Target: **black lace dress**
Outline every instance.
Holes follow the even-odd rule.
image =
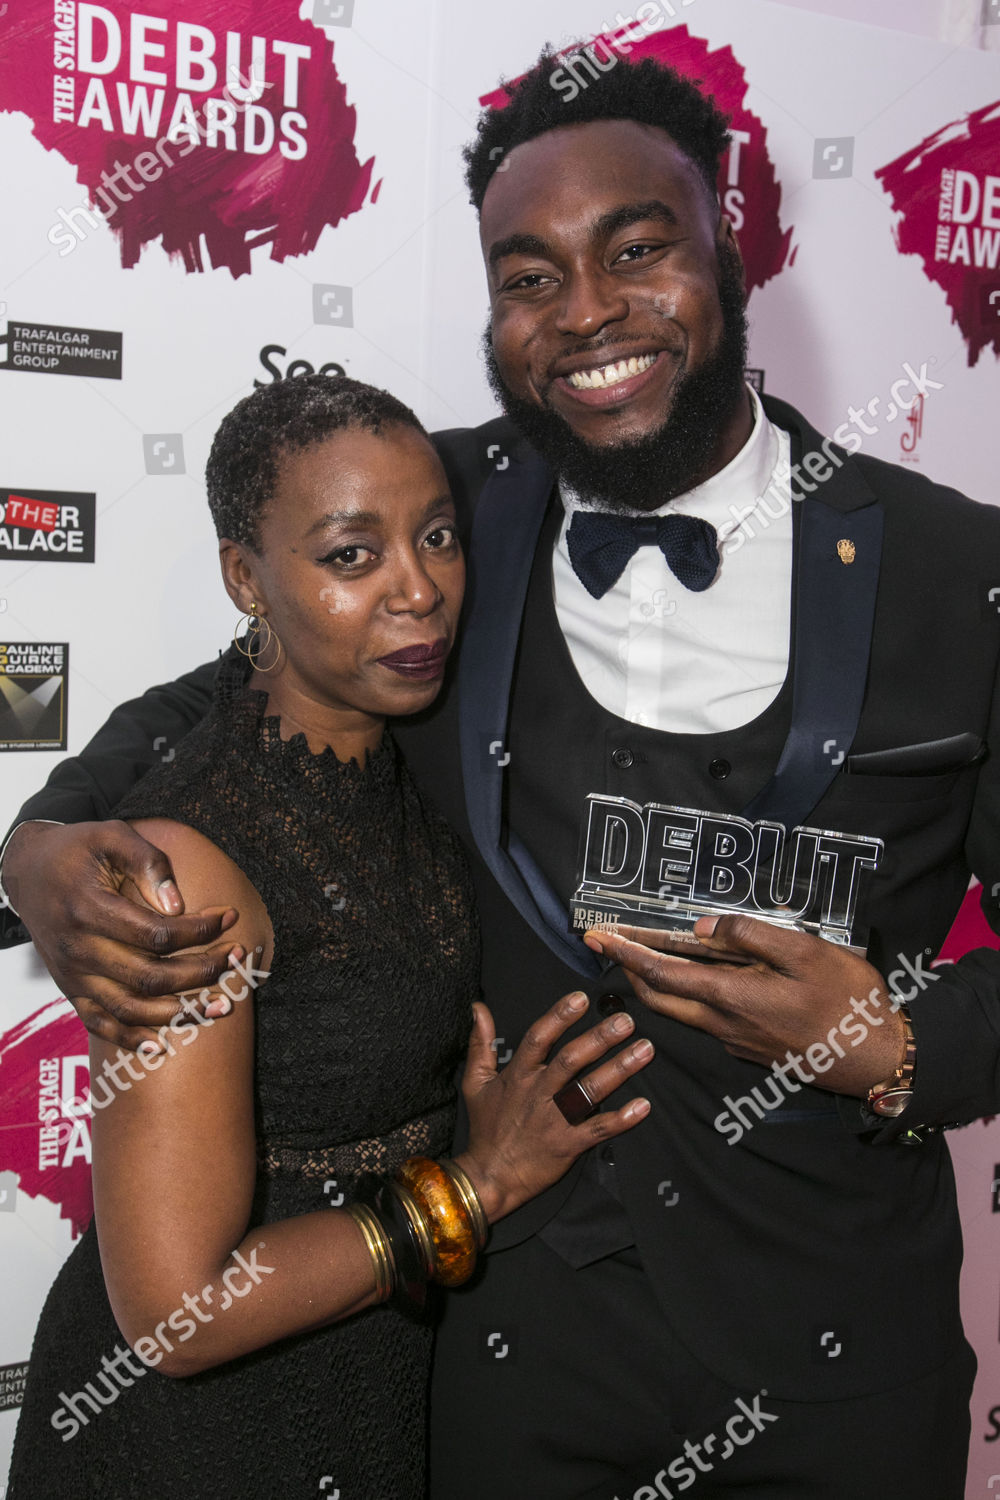
[[[411,1155],[447,1152],[454,1123],[454,1076],[468,1037],[479,976],[471,886],[463,856],[449,828],[424,805],[388,734],[363,767],[311,752],[301,734],[284,743],[263,694],[248,692],[227,664],[214,710],[183,742],[171,763],[147,775],[117,811],[122,817],[165,816],[193,827],[215,842],[247,875],[266,903],[276,936],[271,976],[254,997],[256,1030],[255,1086],[258,1156],[255,1222],[265,1223],[350,1200],[359,1174],[390,1171]],[[425,1407],[432,1329],[382,1306],[184,1380],[169,1379],[128,1354],[107,1302],[93,1223],[62,1267],[37,1328],[11,1470],[8,1500],[52,1500],[52,1496],[181,1500],[340,1496],[342,1500],[407,1500],[424,1495]]]

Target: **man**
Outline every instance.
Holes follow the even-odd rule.
[[[928,970],[975,870],[989,892],[1000,872],[1000,737],[999,634],[979,596],[980,558],[999,555],[1000,514],[873,459],[847,456],[783,402],[758,400],[743,383],[745,330],[739,250],[715,191],[726,123],[695,87],[651,62],[616,66],[568,103],[550,84],[554,61],[543,56],[504,109],[484,118],[467,160],[491,293],[488,369],[508,418],[437,439],[457,495],[476,504],[470,551],[471,594],[458,674],[439,713],[398,733],[413,768],[465,838],[476,875],[484,934],[484,989],[506,1049],[554,994],[582,986],[602,1009],[639,1008],[658,1053],[642,1084],[653,1105],[649,1120],[498,1228],[482,1280],[447,1299],[433,1391],[433,1497],[669,1496],[846,1497],[867,1492],[961,1500],[974,1361],[961,1333],[956,1295],[961,1244],[948,1156],[939,1128],[998,1107],[1000,959],[980,951],[940,975]],[[883,840],[885,849],[869,891],[870,963],[846,946],[735,915],[698,925],[718,964],[692,963],[601,934],[599,955],[568,930],[580,825],[588,793]],[[12,898],[58,981],[97,1034],[135,1044],[176,1010],[164,990],[208,983],[225,960],[220,918],[144,916],[114,896],[124,870],[162,912],[180,909],[166,861],[121,827],[46,828],[34,822],[12,838],[3,867]],[[164,734],[177,738],[207,707],[209,667],[120,709],[79,760],[64,763],[20,817],[78,822],[108,813]],[[186,944],[215,943],[207,958],[149,959]],[[667,886],[692,853],[681,845],[659,867]],[[789,502],[762,512],[768,492]]]

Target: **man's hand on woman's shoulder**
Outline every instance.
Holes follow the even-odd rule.
[[[70,825],[29,822],[17,829],[5,851],[2,871],[5,890],[51,975],[90,1032],[108,1042],[133,1050],[156,1034],[180,1009],[176,993],[210,986],[228,966],[231,944],[218,939],[236,923],[239,914],[230,906],[187,915],[168,857],[123,821],[109,820]],[[202,952],[172,958],[179,949],[204,948]]]

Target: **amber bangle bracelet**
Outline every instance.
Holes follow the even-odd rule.
[[[472,1224],[476,1239],[478,1250],[482,1250],[486,1245],[489,1234],[489,1223],[479,1195],[473,1183],[464,1170],[453,1159],[441,1158],[440,1165],[452,1179],[461,1197]]]
[[[472,1215],[454,1178],[436,1161],[420,1156],[408,1159],[396,1174],[396,1184],[404,1188],[411,1197],[429,1232],[432,1243],[432,1278],[443,1287],[461,1286],[471,1275],[476,1264],[478,1235]]]

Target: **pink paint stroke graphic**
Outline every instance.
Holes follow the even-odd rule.
[[[918,256],[927,279],[943,289],[954,321],[968,346],[968,366],[975,366],[983,350],[989,347],[1000,357],[1000,149],[1000,104],[1000,100],[942,127],[874,174],[888,194],[899,218],[893,230],[900,253]]]
[[[38,1010],[8,1032],[0,1034],[0,1078],[3,1090],[3,1110],[0,1128],[0,1171],[18,1174],[18,1192],[31,1197],[43,1197],[60,1207],[60,1217],[70,1222],[74,1238],[83,1232],[93,1214],[88,1145],[86,1157],[70,1142],[82,1131],[89,1135],[89,1118],[74,1119],[52,1100],[52,1090],[42,1088],[42,1064],[51,1064],[45,1071],[61,1081],[63,1057],[88,1058],[87,1032],[62,998]],[[78,1099],[88,1084],[84,1065],[73,1069],[74,1095]],[[43,1142],[42,1131],[51,1132],[47,1142]],[[69,1165],[61,1165],[68,1154]]]
[[[52,0],[18,0],[0,23],[0,110],[27,114],[39,142],[77,168],[77,179],[95,204],[98,191],[123,165],[129,173],[116,179],[125,197],[130,181],[139,187],[125,202],[104,188],[111,209],[97,208],[119,239],[122,267],[135,267],[145,247],[160,238],[164,250],[190,273],[225,266],[235,278],[250,272],[252,248],[269,245],[271,259],[279,262],[313,251],[322,232],[362,209],[370,183],[375,158],[359,163],[354,144],[356,114],[333,64],[333,47],[320,29],[298,18],[299,0],[159,0],[154,17],[133,16],[133,7],[113,0],[103,6],[75,7],[62,69],[56,63]],[[101,73],[79,71],[79,24],[82,11],[109,13],[120,38],[120,56],[114,68]],[[227,34],[238,37],[238,73],[253,95],[252,50],[263,42],[264,88],[255,101],[234,89],[239,106],[218,110],[228,81]],[[179,98],[186,94],[197,122],[208,125],[210,100],[216,127],[208,145],[205,134],[164,141]],[[104,64],[114,55],[115,34],[100,16],[90,24],[94,40],[86,60]],[[83,126],[78,123],[89,87],[99,83],[105,102]],[[217,71],[213,86],[198,88],[211,73]],[[138,45],[131,27],[141,22]],[[134,164],[146,154],[145,171]]]
[[[795,258],[792,243],[793,226],[783,231],[780,223],[781,189],[767,145],[767,131],[760,118],[745,107],[748,84],[745,71],[729,46],[711,51],[706,40],[692,36],[684,24],[631,41],[628,30],[601,34],[587,44],[597,49],[597,59],[604,65],[615,51],[624,66],[651,57],[697,82],[730,118],[730,130],[738,134],[728,156],[723,159],[718,185],[724,209],[734,221],[746,269],[748,294],[777,275]],[[500,88],[479,99],[484,107],[503,108],[508,101],[505,89]],[[579,69],[579,78],[588,81],[586,67]],[[580,47],[569,47],[560,55],[568,56]],[[623,39],[630,50],[625,52]]]

